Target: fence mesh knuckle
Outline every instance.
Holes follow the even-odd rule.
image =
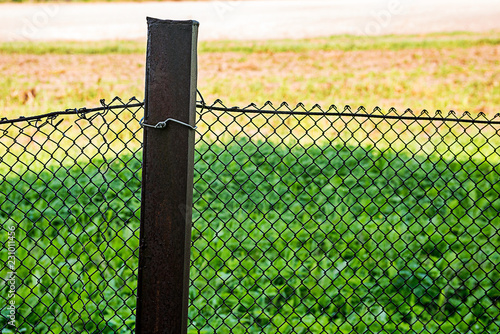
[[[226,107],[220,99],[208,105],[199,93],[195,153],[193,214],[189,298],[189,333],[500,333],[500,214],[500,116],[405,111],[343,107],[272,104]],[[117,98],[94,109],[72,109],[38,116],[0,120],[0,210],[1,276],[6,283],[0,291],[0,304],[9,306],[11,286],[15,291],[17,331],[51,333],[70,332],[126,333],[135,331],[142,166],[142,118],[145,104],[135,98],[127,101]],[[0,329],[6,333],[12,330],[7,307],[0,312]]]

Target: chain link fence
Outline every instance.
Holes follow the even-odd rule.
[[[483,113],[476,116],[424,112],[417,115],[408,110],[404,113],[345,109],[296,106],[266,104],[262,107],[228,108],[219,101],[200,110],[196,147],[189,322],[191,333],[500,333],[500,148],[500,114],[488,119]]]
[[[138,120],[143,114],[143,104],[134,98],[125,103],[117,98],[107,105],[103,100],[101,108],[72,110],[13,120],[1,119],[0,124],[0,222],[0,268],[2,283],[0,294],[0,332],[5,333],[128,333],[134,330],[137,283],[142,133]]]
[[[329,108],[265,104],[261,107],[229,108],[218,101],[211,105],[199,101],[195,154],[194,199],[189,299],[189,333],[500,333],[500,237],[497,230],[500,223],[500,114],[493,117],[449,114],[403,113]],[[117,98],[101,108],[74,110],[21,119],[0,121],[0,218],[1,306],[0,328],[2,332],[51,333],[127,333],[135,331],[141,178],[142,132],[139,121],[143,113],[143,104],[134,98],[125,103]],[[15,328],[9,325],[14,313]]]

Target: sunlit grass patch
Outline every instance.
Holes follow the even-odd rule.
[[[498,32],[478,33],[431,34],[422,36],[385,36],[373,37],[339,36],[307,40],[236,42],[226,41],[202,42],[199,46],[199,68],[198,87],[207,100],[223,99],[225,103],[232,105],[245,105],[251,102],[262,104],[269,99],[276,104],[286,100],[291,104],[303,102],[310,106],[316,104],[373,108],[378,106],[385,110],[395,106],[399,111],[410,108],[417,112],[426,109],[432,112],[437,109],[445,111],[452,109],[460,113],[467,110],[473,113],[484,112],[491,115],[500,111],[500,69]],[[18,42],[0,44],[0,117],[14,118],[69,108],[93,107],[99,99],[109,100],[116,96],[136,96],[140,99],[144,97],[145,55],[145,43],[141,41],[106,41],[102,42],[55,42],[33,43]]]
[[[496,31],[479,33],[465,32],[441,33],[433,33],[414,35],[394,35],[372,36],[340,35],[303,39],[263,40],[249,41],[199,41],[199,52],[236,52],[245,54],[267,52],[274,53],[289,52],[324,51],[349,51],[388,50],[395,51],[407,49],[464,48],[500,44],[500,32]],[[145,53],[146,43],[142,40],[113,40],[111,41],[78,41],[32,42],[20,41],[0,43],[0,53],[17,54],[120,54]]]

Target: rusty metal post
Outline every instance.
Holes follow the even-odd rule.
[[[195,125],[197,72],[197,45],[198,21],[175,21],[147,18],[148,28],[148,42],[147,49],[142,188],[137,309],[136,333],[187,333],[189,271],[191,228],[191,213],[193,188],[194,132],[189,126],[174,122],[163,123],[163,128],[153,128],[146,125],[155,125],[169,118],[191,125]]]

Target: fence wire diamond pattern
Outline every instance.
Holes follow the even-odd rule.
[[[2,175],[0,182],[0,242],[2,246],[0,250],[1,277],[4,282],[0,291],[1,316],[0,321],[1,332],[52,333],[132,333],[135,323],[141,168],[140,160],[142,137],[138,117],[142,117],[143,104],[134,98],[126,103],[117,98],[108,104],[103,102],[102,108],[73,110],[11,121],[1,119],[0,168]]]
[[[500,247],[499,114],[489,121],[482,113],[475,118],[469,115],[413,113],[409,110],[400,115],[393,109],[384,114],[379,108],[370,113],[363,109],[338,111],[334,106],[324,112],[318,105],[308,111],[302,104],[292,108],[285,104],[275,107],[269,102],[262,107],[228,108],[218,101],[200,111],[195,163],[195,190],[191,262],[190,331],[196,333],[500,333]]]
[[[500,116],[436,114],[372,110],[338,110],[333,106],[324,112],[318,105],[309,110],[300,104],[293,108],[285,104],[228,108],[218,101],[209,106],[199,102],[198,110],[189,304],[189,333],[500,333],[500,258],[498,228],[500,222],[499,141]],[[0,159],[1,275],[5,283],[0,292],[1,304],[9,306],[11,289],[15,290],[17,330],[28,332],[81,332],[126,333],[134,331],[137,282],[142,133],[139,122],[144,104],[132,98],[127,104],[117,98],[101,108],[73,110],[41,117],[0,121]],[[9,333],[9,308],[2,307],[0,321],[2,332]]]

